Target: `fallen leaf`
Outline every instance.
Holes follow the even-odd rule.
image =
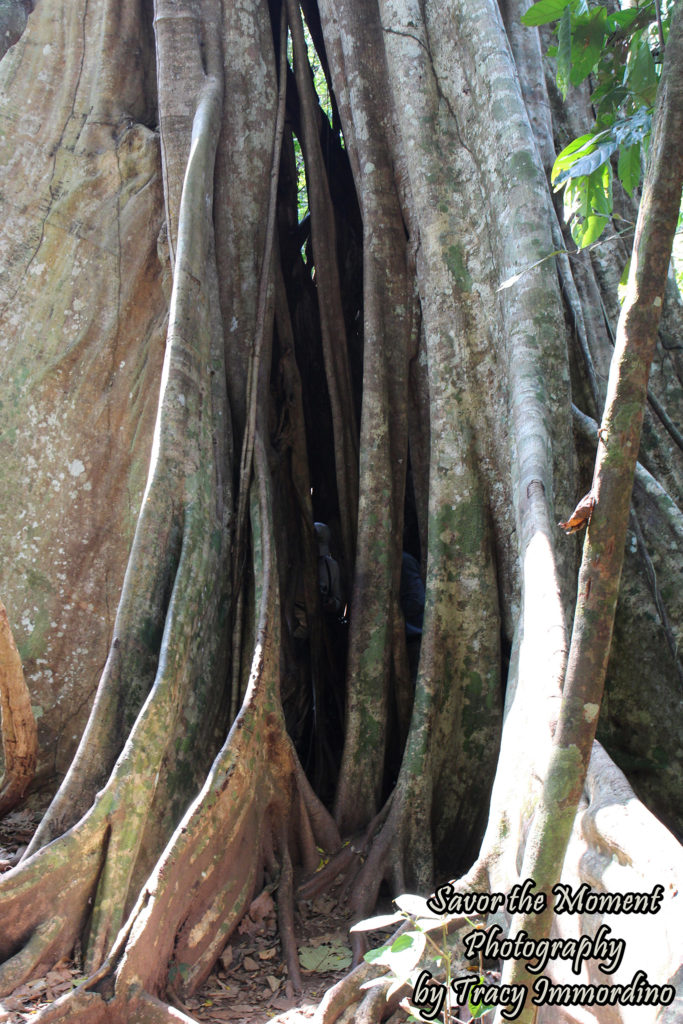
[[[265,930],[267,919],[275,915],[275,907],[274,902],[268,890],[264,889],[252,902],[246,915],[238,927],[238,931],[242,934],[246,934],[253,935]]]
[[[48,972],[45,978],[46,983],[49,985],[55,985],[64,982],[70,983],[72,978],[72,974],[70,970],[64,968],[60,969],[54,969]]]
[[[298,1005],[298,1001],[292,997],[285,997],[279,996],[274,998],[270,1001],[270,1005],[279,1010],[285,1011],[293,1008]]]
[[[345,945],[327,943],[317,947],[309,946],[300,947],[298,952],[301,966],[304,970],[319,972],[343,969],[351,965],[352,957],[351,951]]]
[[[255,971],[259,969],[259,965],[252,958],[247,956],[242,962],[245,969],[249,971]]]

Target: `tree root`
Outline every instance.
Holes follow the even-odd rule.
[[[331,1024],[339,1020],[345,1010],[359,1002],[361,998],[362,986],[377,976],[378,968],[368,963],[361,963],[341,980],[327,991],[318,1008],[315,1019],[315,1024]]]
[[[59,959],[58,942],[67,930],[68,923],[63,915],[42,922],[32,934],[25,946],[17,953],[2,964],[0,968],[0,991],[4,994],[8,994],[33,976],[38,973],[41,964],[51,964]]]
[[[104,826],[91,814],[85,821],[55,842],[3,876],[1,909],[3,926],[0,936],[0,958],[5,960],[0,966],[0,995],[4,995],[40,972],[42,967],[56,963],[61,957],[69,955],[81,931],[89,903],[92,899],[106,852],[107,834]],[[50,877],[50,888],[45,886],[45,877]],[[59,893],[59,905],[55,905],[55,893]]]
[[[0,816],[4,815],[19,803],[34,777],[37,760],[37,728],[31,705],[30,694],[25,682],[21,660],[15,644],[4,604],[0,600],[0,704],[2,723],[2,737],[5,771],[0,781]]]
[[[145,992],[135,994],[128,999],[118,996],[108,1002],[101,993],[88,989],[90,981],[86,981],[77,989],[62,996],[52,1004],[38,1012],[33,1019],[37,1024],[126,1024],[133,1020],[138,1024],[196,1024],[196,1020],[179,1009]]]
[[[303,987],[295,937],[294,923],[293,873],[291,859],[286,845],[283,850],[283,861],[278,898],[278,917],[279,931],[290,980],[297,992],[301,992]]]

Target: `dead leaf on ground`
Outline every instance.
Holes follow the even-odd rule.
[[[230,968],[234,958],[232,945],[228,945],[223,951],[219,959],[222,968],[226,971]]]
[[[305,946],[299,947],[299,960],[303,970],[322,972],[342,970],[350,966],[352,959],[351,951],[345,946],[341,944],[326,943],[318,946]]]
[[[264,889],[252,902],[246,915],[238,927],[239,933],[244,934],[254,935],[266,930],[266,923],[268,919],[275,916],[275,907],[273,899],[268,890]]]
[[[298,1002],[294,997],[279,996],[270,1000],[270,1004],[273,1008],[284,1011],[295,1008]]]

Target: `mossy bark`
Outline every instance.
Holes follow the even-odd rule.
[[[312,875],[300,891],[308,895],[345,870],[356,915],[368,914],[384,879],[397,892],[459,873],[461,886],[507,888],[517,880],[548,768],[561,703],[577,551],[554,525],[573,506],[586,460],[583,441],[574,448],[571,401],[583,396],[594,414],[600,366],[591,319],[578,316],[586,282],[546,260],[502,292],[498,286],[557,247],[558,228],[546,180],[550,119],[541,87],[519,89],[519,76],[538,75],[539,47],[508,36],[496,5],[485,0],[302,3],[332,96],[329,119],[315,93],[299,4],[260,0],[164,0],[118,4],[88,0],[71,7],[43,0],[0,67],[13,196],[0,228],[9,257],[3,321],[13,333],[2,394],[11,454],[0,463],[13,498],[0,503],[0,544],[9,564],[30,565],[11,597],[23,609],[20,642],[45,684],[45,657],[60,671],[56,640],[101,580],[104,610],[97,631],[73,634],[74,658],[83,646],[83,692],[91,715],[72,765],[23,862],[0,880],[0,985],[5,992],[70,951],[85,934],[90,975],[76,991],[44,1012],[42,1020],[170,1020],[164,994],[197,989],[265,879],[278,888],[279,921],[290,977],[299,980],[293,928],[293,870]],[[421,554],[427,601],[416,679],[409,679],[400,589],[401,553],[407,542]],[[321,609],[312,520],[331,522],[349,598],[349,627]],[[566,814],[575,838],[590,821],[595,849],[606,839],[596,809],[626,793],[622,777],[595,747],[608,793],[588,771],[585,809]],[[642,469],[642,500],[666,522],[666,542],[679,551],[683,536],[676,500]],[[655,436],[649,465],[675,484],[681,458]],[[680,758],[673,730],[665,739],[666,775],[644,757],[651,778],[672,784]],[[76,483],[64,498],[56,451],[63,405],[69,425],[65,474]],[[297,217],[296,136],[301,145],[311,219]],[[359,996],[353,979],[324,1011],[327,1020]],[[65,542],[53,567],[46,553],[64,523]],[[384,1012],[376,992],[361,1012],[374,1021]],[[119,543],[104,535],[107,517],[125,526]],[[30,529],[25,537],[16,496],[24,489]],[[293,68],[287,67],[285,21],[293,34]],[[80,430],[94,459],[72,447]],[[317,845],[334,855],[320,873]],[[653,549],[649,564],[659,571],[666,555]],[[654,532],[646,516],[642,534],[652,549]],[[35,494],[23,477],[36,462]],[[619,658],[610,686],[622,693]],[[97,660],[105,668],[91,700]],[[143,452],[152,456],[145,488]]]

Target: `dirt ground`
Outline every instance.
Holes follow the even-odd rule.
[[[351,963],[351,953],[348,934],[349,916],[344,903],[333,892],[297,904],[296,932],[304,991],[296,993],[288,976],[277,932],[275,903],[270,893],[265,889],[252,903],[250,911],[224,951],[217,966],[205,985],[195,996],[177,1004],[178,1008],[199,1021],[215,1024],[226,1022],[233,1024],[297,1024],[311,1019],[324,993],[346,973]],[[0,1024],[23,1024],[32,1020],[38,1011],[78,984],[83,977],[76,959],[62,961],[43,977],[28,982],[0,1001]],[[42,811],[21,810],[10,813],[0,823],[0,872],[8,871],[18,861],[40,818]],[[408,1015],[398,1014],[404,1021]]]

